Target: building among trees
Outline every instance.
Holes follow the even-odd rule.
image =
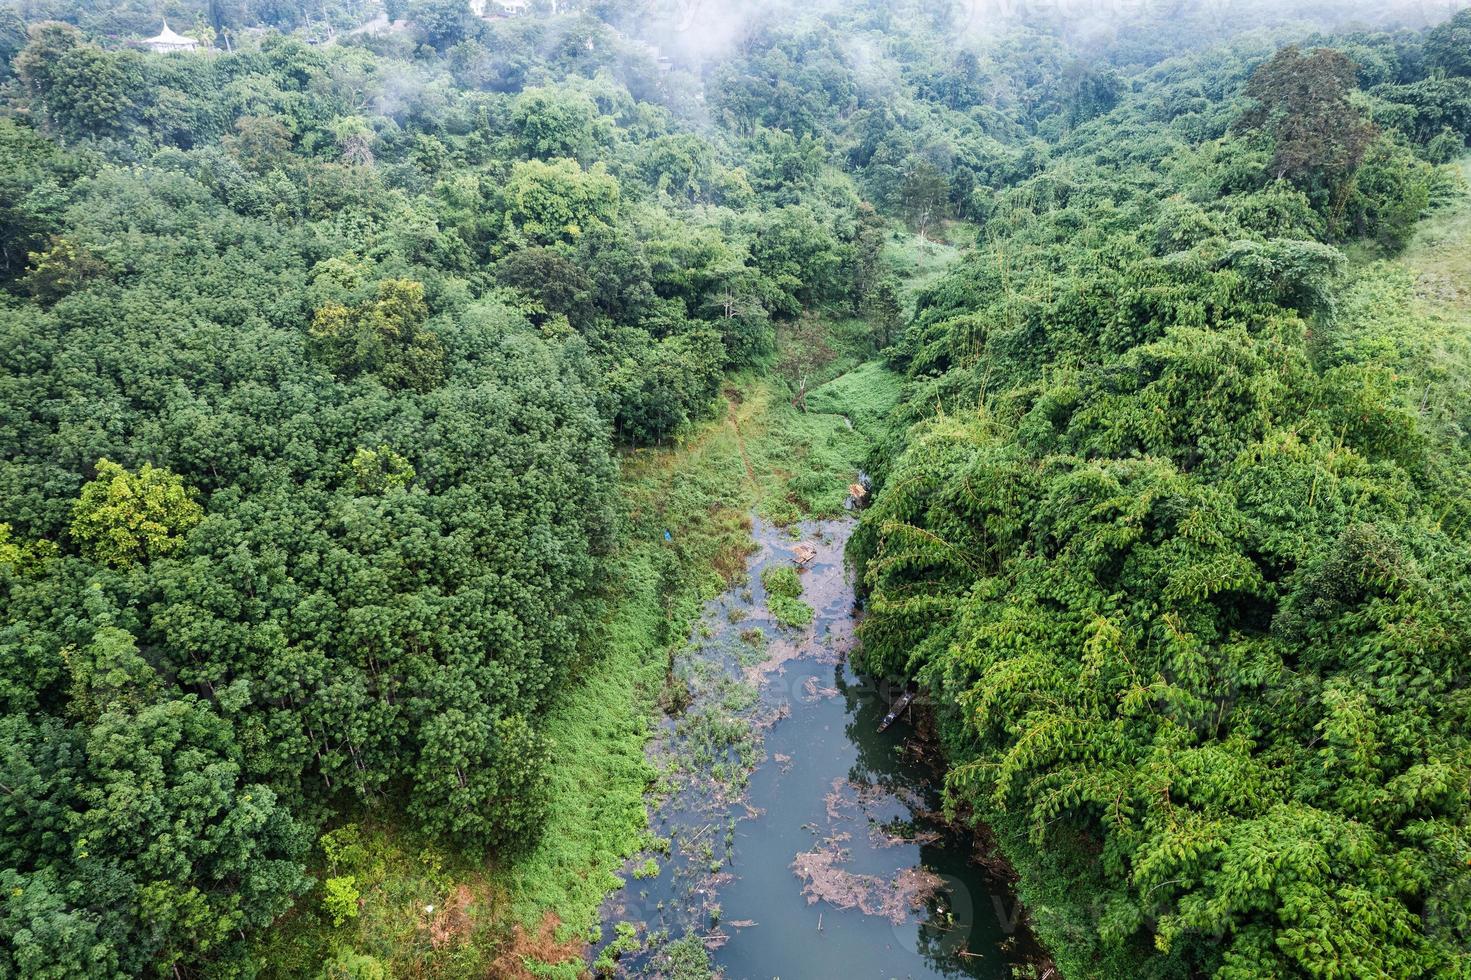
[[[140,42],[154,53],[164,54],[196,51],[199,45],[199,40],[178,34],[170,29],[164,19],[161,34]]]
[[[470,10],[475,16],[483,18],[512,17],[529,13],[531,9],[530,0],[470,0]],[[553,0],[550,10],[554,15],[557,11],[557,2]]]

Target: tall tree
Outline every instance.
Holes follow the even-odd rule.
[[[137,122],[134,118],[143,83],[137,64],[126,56],[109,53],[84,40],[74,27],[49,22],[32,28],[25,48],[15,57],[14,66],[17,76],[42,109],[49,127],[69,138],[124,135]]]
[[[1256,102],[1242,117],[1242,125],[1268,133],[1274,144],[1269,170],[1274,179],[1289,180],[1310,191],[1325,190],[1337,196],[1358,167],[1375,136],[1375,129],[1349,99],[1356,86],[1356,64],[1344,53],[1323,47],[1304,54],[1297,46],[1287,46],[1254,71],[1246,87],[1246,95]]]
[[[203,510],[179,476],[146,463],[135,473],[106,458],[97,461],[95,478],[84,486],[75,507],[71,531],[87,556],[99,562],[123,567],[177,553],[183,547],[183,536],[202,520]]]
[[[1462,9],[1444,23],[1430,31],[1426,37],[1425,46],[1426,58],[1433,67],[1451,77],[1462,77],[1471,76],[1471,9]]]
[[[778,347],[777,370],[787,382],[793,392],[792,405],[806,412],[806,397],[821,371],[836,358],[836,354],[831,345],[825,325],[816,316],[804,316],[794,321],[778,332]]]

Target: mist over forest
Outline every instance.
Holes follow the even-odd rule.
[[[492,978],[862,976],[1155,980],[1471,976],[1471,10],[1458,0],[973,0],[0,0],[0,978]]]

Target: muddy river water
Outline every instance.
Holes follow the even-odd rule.
[[[780,528],[756,521],[748,581],[708,604],[693,640],[676,659],[666,700],[670,709],[649,750],[661,773],[650,808],[656,845],[628,865],[626,885],[604,906],[604,945],[623,936],[618,976],[659,976],[671,971],[664,943],[697,935],[715,967],[727,978],[839,978],[1006,977],[1036,952],[1009,887],[979,859],[972,834],[951,829],[940,819],[940,774],[906,716],[880,734],[879,725],[897,694],[855,673],[849,663],[858,612],[843,550],[855,521],[846,519]],[[817,555],[802,569],[803,601],[814,608],[813,622],[805,628],[781,627],[767,609],[760,574],[768,567],[794,564],[799,543],[815,548]]]

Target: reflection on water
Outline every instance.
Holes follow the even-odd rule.
[[[1010,888],[975,861],[973,834],[952,832],[940,819],[939,772],[925,757],[906,717],[880,735],[876,729],[898,691],[887,691],[854,673],[848,664],[856,622],[852,588],[842,557],[852,519],[803,524],[793,532],[757,522],[748,583],[711,602],[693,641],[675,665],[671,701],[684,709],[664,720],[649,752],[661,771],[650,813],[659,845],[629,865],[628,884],[604,906],[605,941],[619,922],[636,924],[639,936],[617,963],[622,976],[653,975],[659,942],[693,932],[702,937],[716,965],[730,978],[889,977],[1003,977],[1035,951]],[[797,544],[812,544],[818,553],[802,572],[803,598],[816,612],[812,625],[803,630],[781,629],[766,612],[760,574],[769,565],[793,562]]]

